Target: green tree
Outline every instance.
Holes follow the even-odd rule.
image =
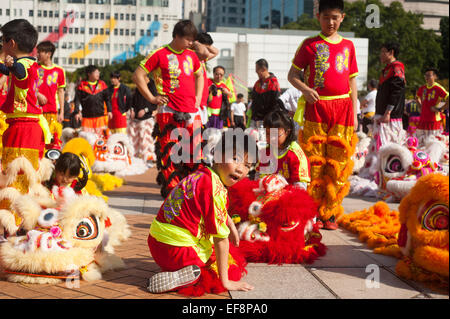
[[[132,80],[132,76],[137,67],[144,57],[143,55],[137,55],[136,57],[127,60],[121,63],[115,63],[102,67],[98,67],[101,74],[100,78],[108,84],[110,83],[110,77],[113,72],[121,72],[121,82],[133,88],[135,86]],[[83,67],[78,69],[73,72],[67,72],[66,76],[69,82],[76,82],[80,77],[84,79],[85,77],[85,67]]]
[[[448,59],[449,45],[449,17],[442,17],[440,23],[440,29],[441,37],[440,42],[442,50],[445,54],[439,63],[440,78],[447,79],[449,78],[449,63]]]
[[[397,41],[400,45],[400,51],[399,60],[405,64],[407,87],[409,91],[424,83],[423,74],[423,70],[428,66],[437,66],[439,62],[443,59],[443,49],[441,48],[440,37],[431,30],[426,30],[422,28],[423,18],[422,14],[417,14],[405,11],[400,2],[393,2],[388,6],[383,5],[380,0],[360,0],[352,3],[345,2],[345,18],[340,28],[342,32],[346,31],[354,32],[356,37],[369,39],[368,75],[368,79],[373,78],[378,79],[381,71],[384,67],[379,60],[379,54],[382,44],[391,41]],[[370,28],[366,26],[366,21],[371,12],[366,12],[366,9],[369,4],[374,4],[378,6],[380,15],[380,27]],[[309,28],[315,24],[312,20],[318,20],[315,18],[310,18],[302,16],[295,22],[287,24],[284,29],[299,29],[304,30]],[[317,26],[312,30],[318,30]],[[447,25],[447,35],[448,33],[448,23]]]

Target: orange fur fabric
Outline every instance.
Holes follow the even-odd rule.
[[[377,202],[376,204],[368,209],[357,211],[347,215],[343,215],[338,219],[338,223],[343,227],[348,230],[359,235],[359,239],[363,242],[366,242],[369,247],[373,249],[376,248],[375,253],[382,253],[397,257],[402,256],[397,245],[397,241],[398,233],[400,229],[399,212],[395,211],[391,211],[387,204],[383,202]]]

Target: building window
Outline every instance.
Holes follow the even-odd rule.
[[[29,16],[32,17],[33,17],[34,13],[34,11],[33,10],[29,10]],[[0,15],[1,13],[1,8],[0,10]]]
[[[95,12],[95,19],[99,19],[99,13],[97,12]]]
[[[68,58],[68,64],[73,64],[73,59],[72,58]]]
[[[69,28],[69,34],[73,34],[73,28]]]
[[[151,16],[149,13],[147,16],[147,21],[151,21]]]
[[[38,10],[38,15],[36,16],[41,17],[42,17],[42,10]],[[10,15],[8,13],[9,9],[6,9],[7,15]]]
[[[74,33],[77,34],[79,33],[79,28],[74,28]]]
[[[114,19],[117,20],[118,20],[118,13],[115,13],[114,15]]]
[[[130,14],[126,14],[125,16],[127,21],[131,20],[130,19]]]
[[[105,14],[104,13],[100,13],[100,19],[103,20],[105,19]]]
[[[125,35],[128,36],[129,36],[129,29],[126,29],[125,31]]]
[[[140,19],[140,21],[145,21],[145,15],[143,14],[141,14]]]
[[[46,33],[47,31],[47,26],[43,26],[43,32]]]
[[[42,32],[42,27],[39,25],[37,28],[38,32]]]
[[[93,33],[93,28],[89,28],[89,35],[92,35]]]
[[[98,28],[93,29],[96,30],[94,32],[96,36],[97,34],[98,36],[99,32]]]
[[[91,12],[89,14],[89,19],[91,19],[92,20],[94,16],[94,14],[95,13]]]
[[[83,65],[84,65],[84,58],[80,58],[80,64]]]
[[[48,13],[50,18],[53,18],[53,11],[49,11]]]
[[[118,29],[114,29],[114,35],[116,35],[117,37],[118,33]]]
[[[124,29],[120,29],[120,31],[119,31],[121,36],[125,35],[124,34]]]
[[[161,6],[164,7],[169,7],[169,1],[167,0],[162,0],[161,2]]]
[[[158,36],[158,32],[156,29],[153,34],[154,34],[154,37],[157,37]]]
[[[104,35],[104,29],[102,28],[100,28],[100,35]]]
[[[54,17],[57,18],[59,17],[59,11],[55,11],[54,13]],[[82,17],[83,19],[84,17],[84,12]]]
[[[43,12],[43,17],[47,17],[47,12],[45,9]]]
[[[54,63],[57,64],[58,64],[58,60],[60,59],[57,58],[53,58]]]
[[[131,21],[136,21],[136,15],[135,14],[131,14]]]
[[[120,15],[120,20],[124,20],[124,15],[122,12]]]
[[[154,16],[154,21],[159,21],[159,16],[157,15]]]
[[[53,32],[53,26],[49,26],[48,29],[48,30],[50,33]]]
[[[140,31],[140,36],[144,36],[144,32],[145,32],[142,28]]]
[[[80,27],[80,34],[84,34],[85,32],[85,27]]]
[[[108,35],[110,34],[109,28],[108,30],[107,28],[105,34]]]

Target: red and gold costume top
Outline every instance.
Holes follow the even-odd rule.
[[[193,247],[201,259],[205,262],[211,256],[212,250],[210,237],[215,237],[224,238],[228,237],[230,231],[227,225],[227,221],[228,215],[227,210],[228,204],[227,191],[220,178],[212,169],[205,167],[201,167],[195,172],[184,178],[171,192],[164,202],[152,224],[150,232],[156,240],[173,246],[184,247],[188,246]]]
[[[425,85],[420,87],[417,92],[417,97],[419,97],[421,101],[422,105],[421,114],[420,116],[422,121],[430,122],[435,121],[439,121],[440,117],[436,112],[431,111],[431,107],[436,106],[442,101],[448,98],[449,94],[439,83],[435,83],[431,86]]]
[[[310,88],[314,88],[320,96],[330,96],[328,97],[347,95],[350,91],[348,79],[358,75],[358,71],[355,50],[353,42],[340,36],[339,40],[332,41],[320,33],[319,35],[305,39],[297,50],[291,65],[300,70],[305,70],[304,78],[306,83]]]
[[[25,77],[19,78],[12,73],[10,76],[10,87],[5,101],[1,110],[9,117],[26,117],[32,114],[37,115],[42,114],[42,108],[38,105],[37,96],[39,77],[39,71],[38,73],[39,66],[35,59],[28,57],[24,57],[16,60],[16,63],[21,64],[25,70]]]
[[[196,99],[195,94],[195,74],[203,70],[200,62],[195,52],[189,49],[180,51],[176,51],[167,44],[149,54],[146,58],[141,61],[140,66],[148,73],[152,73],[159,95],[167,95],[169,99],[168,106],[176,111],[192,113],[198,112],[195,106]]]
[[[59,107],[59,101],[57,95],[58,89],[66,87],[66,81],[65,72],[63,68],[55,64],[48,67],[41,64],[39,69],[40,75],[39,88],[39,92],[44,95],[47,99],[47,104],[43,105],[43,113],[57,113]]]

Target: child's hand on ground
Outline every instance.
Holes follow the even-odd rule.
[[[253,289],[254,287],[245,282],[241,281],[234,281],[228,280],[227,282],[223,283],[224,288],[230,291],[249,291]]]

